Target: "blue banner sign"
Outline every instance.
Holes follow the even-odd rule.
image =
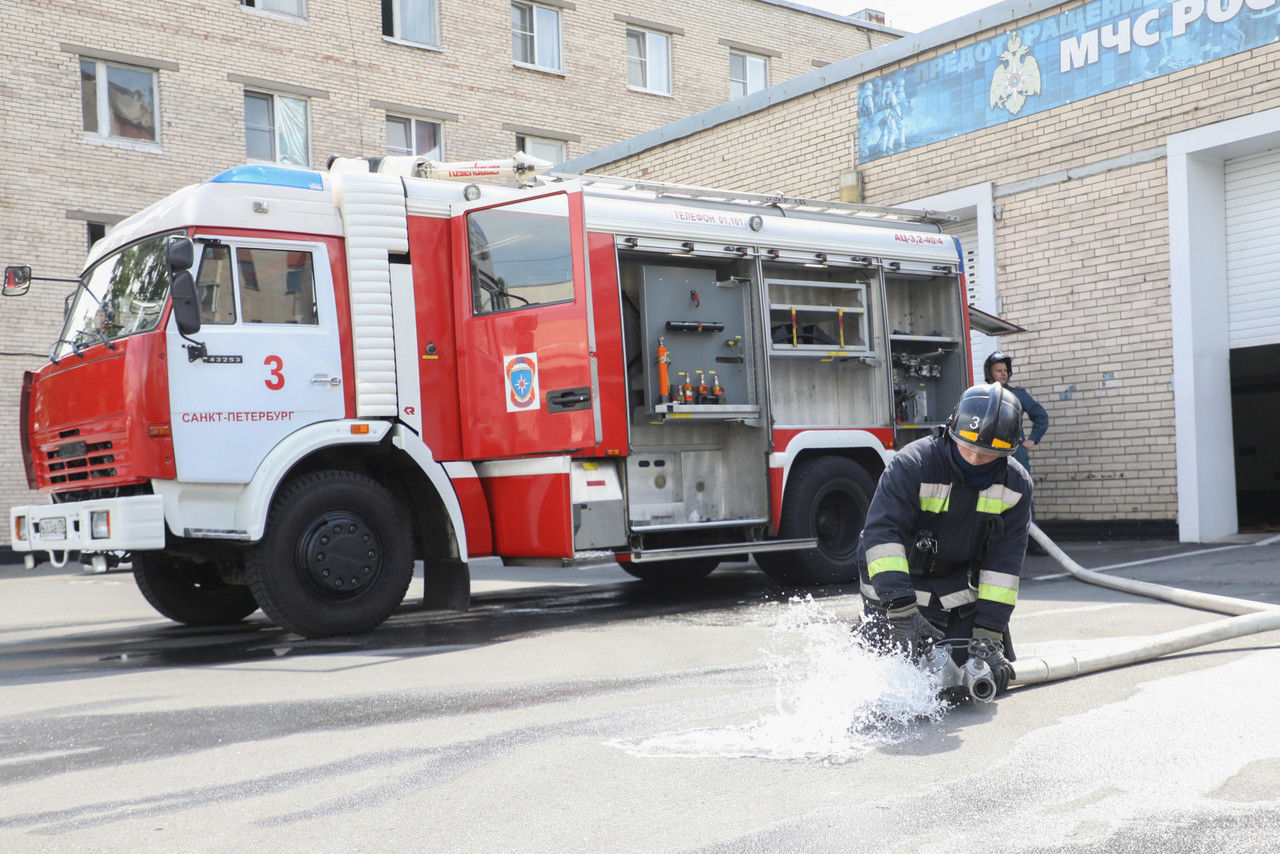
[[[1280,0],[1095,0],[1075,8],[862,83],[858,85],[859,162],[867,162],[1070,103],[1280,40]]]

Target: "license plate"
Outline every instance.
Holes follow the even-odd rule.
[[[61,517],[41,519],[38,525],[38,531],[41,537],[45,539],[65,539],[66,535],[66,519]]]

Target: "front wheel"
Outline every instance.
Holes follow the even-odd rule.
[[[253,594],[265,613],[283,627],[309,638],[369,631],[383,622],[402,601],[412,579],[413,565],[408,513],[386,488],[365,475],[346,471],[321,471],[300,476],[281,489],[274,500],[263,540],[247,554],[246,571]]]
[[[161,553],[135,553],[132,560],[135,582],[146,600],[161,614],[177,622],[193,626],[232,624],[239,622],[259,608],[249,587],[224,583],[213,566]]]
[[[850,583],[858,578],[858,569],[855,560],[859,538],[874,489],[874,482],[861,466],[844,457],[826,456],[808,459],[796,466],[788,483],[779,525],[779,537],[785,539],[817,539],[817,548],[783,552],[763,552],[756,555],[757,564],[772,578],[781,583],[807,586]]]

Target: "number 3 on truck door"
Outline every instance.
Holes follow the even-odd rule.
[[[267,388],[274,391],[283,389],[285,382],[285,378],[283,374],[283,359],[277,355],[268,355],[263,363],[269,368],[269,377],[264,381]]]

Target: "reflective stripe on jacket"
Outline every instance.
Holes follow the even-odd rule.
[[[944,611],[976,602],[975,624],[994,631],[1004,631],[1016,602],[1027,538],[1032,492],[1031,478],[1020,464],[1008,457],[1004,477],[982,491],[969,487],[951,455],[948,439],[940,431],[909,444],[893,457],[882,475],[869,508],[861,540],[863,562],[861,591],[875,605],[913,596],[922,608]],[[933,560],[942,572],[929,578],[921,574],[920,554],[908,565],[922,530],[929,530],[938,544]],[[974,579],[968,569],[981,554]]]

